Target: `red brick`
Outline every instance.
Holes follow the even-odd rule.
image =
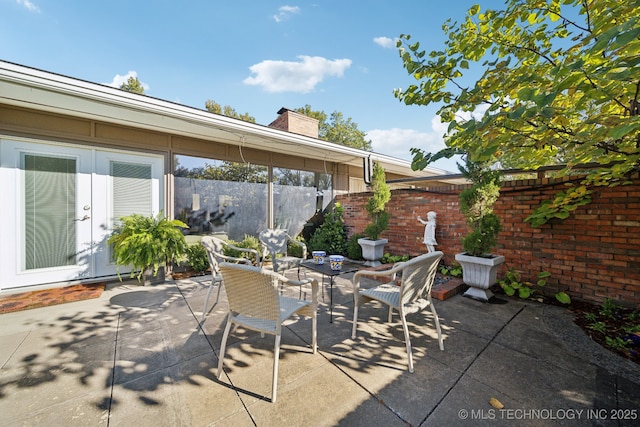
[[[640,209],[640,177],[636,174],[631,185],[612,188],[595,188],[591,204],[578,208],[572,216],[564,221],[554,219],[540,228],[533,228],[523,220],[545,199],[566,188],[564,184],[568,179],[523,180],[505,183],[494,210],[502,218],[503,230],[499,236],[496,252],[506,255],[508,267],[522,271],[523,277],[534,277],[541,270],[550,271],[556,289],[566,289],[574,299],[601,301],[607,296],[624,299],[626,303],[640,308],[640,223],[637,213]],[[385,251],[398,255],[416,255],[425,251],[421,242],[423,229],[415,220],[416,215],[425,215],[429,209],[438,212],[438,226],[436,233],[438,249],[446,253],[442,261],[448,265],[454,264],[454,254],[462,251],[460,240],[469,230],[458,208],[458,193],[462,187],[448,186],[433,188],[431,193],[418,190],[393,190],[390,204],[392,215],[391,225],[383,235],[391,240]],[[350,228],[350,233],[362,231],[368,222],[363,206],[369,195],[365,193],[337,196],[345,208],[345,222]],[[505,266],[498,274],[504,274]]]

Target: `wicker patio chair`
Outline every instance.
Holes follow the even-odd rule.
[[[222,278],[219,271],[218,265],[223,262],[241,263],[248,265],[252,265],[252,260],[242,257],[234,257],[223,254],[225,247],[231,249],[244,253],[253,255],[258,266],[262,265],[258,251],[254,249],[237,247],[223,240],[213,236],[205,236],[201,238],[201,243],[206,250],[212,274],[212,279],[205,300],[201,321],[204,321],[206,316],[208,303],[212,290],[217,282],[218,290],[216,299],[211,309],[218,303],[222,284]]]
[[[440,350],[444,350],[440,322],[431,298],[431,291],[437,270],[437,266],[443,254],[440,250],[416,257],[406,262],[396,263],[390,270],[375,271],[361,270],[355,273],[353,278],[354,302],[354,314],[352,330],[352,340],[356,337],[358,309],[361,304],[372,301],[378,301],[389,306],[388,322],[391,322],[393,309],[397,310],[400,314],[408,357],[408,371],[414,373],[412,351],[409,332],[406,320],[406,314],[418,312],[430,305],[437,331]],[[390,282],[366,289],[360,288],[360,280],[362,276],[391,276]],[[396,284],[396,273],[401,273],[400,286]]]
[[[217,376],[219,380],[223,372],[223,366],[226,344],[232,324],[260,332],[275,335],[274,358],[272,386],[272,402],[276,402],[279,351],[280,347],[282,323],[294,314],[300,315],[312,318],[312,330],[311,345],[313,353],[317,353],[317,300],[318,284],[316,279],[306,279],[302,282],[310,284],[312,288],[312,302],[279,295],[277,290],[278,282],[288,285],[298,286],[301,282],[289,279],[272,271],[255,267],[237,264],[222,263],[219,268],[223,279],[229,305],[229,313],[221,344]]]

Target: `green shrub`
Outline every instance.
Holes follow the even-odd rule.
[[[390,215],[385,209],[386,205],[389,201],[391,197],[390,187],[386,182],[386,176],[383,168],[377,161],[373,168],[371,187],[373,194],[367,202],[365,207],[371,221],[365,228],[364,233],[370,240],[378,240],[382,232],[386,230],[388,226]]]
[[[301,246],[291,242],[292,241],[288,241],[287,246],[287,252],[289,256],[292,256],[301,258],[303,255],[302,250],[303,252],[303,248]],[[297,241],[304,243],[307,245],[307,252],[309,252],[309,248],[305,241],[304,242],[304,237],[301,235],[299,235],[294,238]]]
[[[190,267],[197,273],[202,273],[206,271],[209,267],[209,263],[207,254],[205,248],[199,243],[188,246],[186,251],[187,261]]]
[[[332,209],[324,215],[324,221],[315,231],[308,243],[308,251],[317,251],[321,250],[327,252],[328,255],[333,254],[346,255],[348,245],[346,227],[344,223],[343,216],[344,208],[337,202]]]
[[[243,240],[238,242],[230,240],[229,239],[228,243],[234,246],[242,248],[252,249],[256,250],[261,255],[262,251],[261,245],[257,237],[251,235],[245,234]],[[238,258],[241,257],[246,258],[249,254],[249,253],[236,250],[225,246],[224,249],[224,255]],[[251,260],[255,263],[257,263],[257,260]]]
[[[498,234],[501,230],[500,218],[493,211],[493,206],[500,194],[500,175],[498,171],[492,170],[484,164],[471,161],[467,156],[466,161],[466,168],[459,164],[459,169],[466,178],[472,181],[472,187],[463,190],[460,194],[460,209],[472,231],[462,239],[463,251],[472,256],[484,256],[490,253],[496,245]]]
[[[347,243],[347,257],[353,260],[363,260],[362,252],[362,248],[358,242],[358,239],[364,238],[366,234],[360,233],[354,233],[349,239]]]
[[[393,264],[397,262],[405,262],[409,260],[410,259],[409,255],[390,255],[389,253],[385,253],[381,259],[380,262],[384,264]]]

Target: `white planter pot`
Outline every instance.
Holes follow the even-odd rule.
[[[504,256],[496,255],[489,257],[479,257],[467,255],[466,253],[455,254],[455,260],[462,266],[463,272],[463,282],[470,287],[464,294],[465,296],[485,302],[489,300],[494,294],[488,289],[497,282],[497,273],[499,266],[505,260]]]
[[[384,255],[384,248],[388,241],[389,240],[385,239],[371,240],[367,238],[362,238],[357,240],[362,249],[362,254],[365,261],[366,266],[374,267],[379,265],[382,263],[379,261]]]

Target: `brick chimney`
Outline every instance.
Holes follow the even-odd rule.
[[[271,123],[267,126],[274,128],[314,138],[318,138],[318,120],[283,107],[277,112],[279,116]]]

